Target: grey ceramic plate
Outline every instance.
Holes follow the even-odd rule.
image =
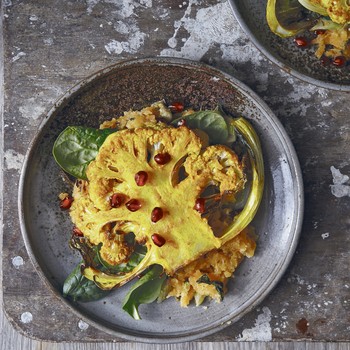
[[[267,0],[229,0],[235,16],[242,28],[248,35],[257,48],[269,59],[281,68],[292,75],[304,81],[326,88],[345,91],[350,91],[350,67],[340,68],[330,65],[324,67],[314,55],[314,48],[300,49],[294,43],[292,38],[283,39],[273,34],[268,27],[266,20],[266,8]]]
[[[58,101],[46,117],[26,157],[20,183],[19,196],[20,221],[27,250],[37,270],[60,300],[88,323],[116,336],[137,341],[166,343],[191,340],[211,334],[225,327],[228,321],[236,321],[260,302],[270,292],[284,272],[295,250],[301,226],[303,210],[303,193],[302,180],[298,162],[293,146],[280,123],[264,103],[250,90],[235,79],[217,70],[199,63],[175,59],[162,58],[122,62],[99,72],[76,86]],[[101,301],[73,304],[61,297],[62,286],[66,277],[81,259],[67,247],[73,226],[66,213],[58,209],[58,193],[69,189],[63,180],[59,169],[52,158],[51,151],[54,140],[67,125],[99,126],[100,122],[131,108],[139,108],[161,99],[169,102],[183,100],[186,106],[213,108],[219,104],[235,116],[243,115],[252,122],[261,138],[265,157],[266,175],[266,187],[262,204],[254,224],[259,238],[255,257],[245,260],[239,268],[233,283],[229,285],[230,291],[221,303],[206,303],[207,308],[190,306],[182,309],[174,299],[169,299],[160,304],[143,305],[140,309],[143,318],[140,322],[134,320],[121,310],[121,303],[129,287],[122,287]]]

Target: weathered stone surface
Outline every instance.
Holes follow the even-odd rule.
[[[305,219],[299,246],[288,270],[277,287],[262,304],[237,323],[206,339],[211,341],[304,339],[336,341],[350,341],[350,223],[349,219],[350,201],[347,182],[339,181],[331,166],[350,176],[350,135],[348,94],[314,87],[291,77],[270,63],[249,41],[236,22],[227,3],[219,0],[210,0],[177,2],[173,0],[157,1],[82,0],[76,1],[43,0],[35,1],[3,0],[5,51],[4,166],[4,185],[3,202],[4,218],[3,241],[3,289],[4,309],[15,328],[34,338],[56,341],[119,341],[91,326],[86,329],[77,316],[51,294],[35,273],[25,250],[19,227],[17,209],[17,189],[21,165],[25,154],[47,110],[65,91],[83,78],[104,67],[125,58],[160,56],[182,57],[206,62],[235,76],[259,94],[282,122],[294,144],[302,167],[305,189]],[[337,197],[331,187],[335,182],[343,197]]]

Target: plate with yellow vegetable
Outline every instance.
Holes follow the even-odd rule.
[[[350,91],[350,6],[348,0],[264,0],[260,1],[246,0],[231,0],[230,3],[236,18],[242,27],[260,51],[284,70],[296,77],[307,82],[326,88],[346,91]]]
[[[298,160],[292,145],[281,124],[268,108],[251,90],[231,76],[204,64],[180,59],[156,58],[121,62],[96,73],[68,91],[49,112],[27,154],[21,177],[19,192],[20,221],[26,247],[37,271],[51,289],[68,308],[88,323],[110,334],[129,340],[164,343],[193,340],[211,334],[238,320],[261,302],[281,278],[295,251],[303,217],[303,186]]]

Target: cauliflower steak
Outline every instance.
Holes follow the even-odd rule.
[[[124,237],[132,231],[135,236],[135,241],[147,247],[147,252],[141,263],[128,273],[113,275],[109,275],[95,269],[91,266],[85,266],[82,271],[85,277],[94,281],[104,289],[110,289],[125,283],[153,264],[160,264],[164,269],[165,273],[171,276],[180,268],[197,259],[205,253],[222,246],[223,240],[215,235],[206,218],[202,214],[206,211],[204,193],[209,186],[214,185],[217,189],[216,199],[228,193],[233,196],[244,188],[246,180],[242,164],[236,154],[228,147],[221,145],[204,146],[200,138],[185,125],[177,128],[165,127],[161,129],[147,128],[126,129],[111,134],[102,145],[95,160],[91,162],[86,171],[88,181],[81,181],[75,186],[73,194],[74,200],[70,213],[74,224],[94,246],[101,244],[101,257],[110,264],[114,265],[127,260],[133,249],[124,242]]]

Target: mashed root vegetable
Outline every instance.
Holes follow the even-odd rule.
[[[168,290],[167,297],[175,297],[179,300],[182,307],[186,307],[194,299],[197,306],[201,304],[206,296],[218,302],[221,302],[221,295],[215,287],[216,286],[197,282],[200,277],[205,274],[213,281],[217,281],[222,283],[224,287],[224,292],[226,292],[226,285],[229,278],[231,277],[241,261],[245,257],[253,257],[256,245],[255,241],[249,234],[247,229],[221,247],[221,249],[211,251],[204,256],[191,263],[179,271],[172,277],[168,280]]]
[[[320,58],[324,55],[331,57],[343,56],[349,59],[350,57],[350,47],[349,42],[350,36],[350,32],[348,27],[344,27],[337,30],[329,30],[324,32],[320,34],[314,39],[310,42],[318,47],[315,53],[316,57]]]

